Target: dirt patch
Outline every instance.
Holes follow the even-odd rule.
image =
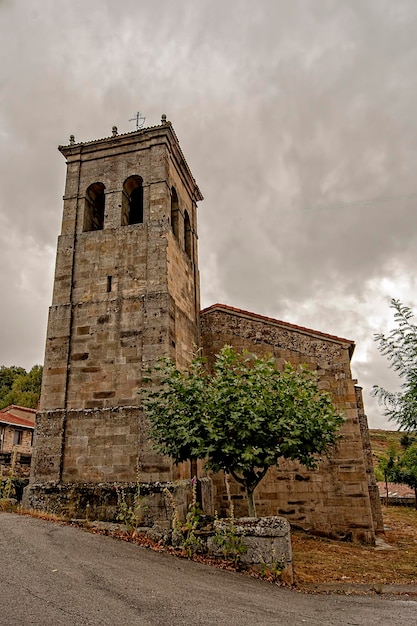
[[[292,531],[292,540],[294,576],[296,585],[302,588],[328,586],[353,587],[363,585],[377,593],[383,592],[383,585],[417,585],[417,511],[411,509],[398,507],[383,507],[383,514],[386,530],[382,543],[375,548],[330,540],[315,537],[301,531]]]

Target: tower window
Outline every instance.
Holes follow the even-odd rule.
[[[171,226],[174,236],[179,240],[179,208],[178,197],[176,191],[174,187],[172,187],[171,192]]]
[[[104,226],[105,193],[105,187],[103,183],[97,182],[89,186],[86,192],[85,200],[84,221],[84,226],[83,228],[84,232],[98,230],[102,230]]]
[[[143,182],[141,176],[133,175],[126,179],[123,185],[122,212],[122,225],[129,225],[143,223],[144,218],[143,209]]]
[[[192,240],[191,225],[188,213],[189,212],[185,211],[184,216],[184,249],[187,255],[191,258],[192,256]]]

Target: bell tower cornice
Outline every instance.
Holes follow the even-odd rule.
[[[117,128],[113,126],[113,132],[111,136],[86,142],[76,142],[72,134],[68,145],[58,145],[58,149],[66,159],[68,164],[80,161],[84,162],[103,158],[135,153],[139,150],[148,150],[157,145],[165,144],[167,147],[178,172],[189,190],[190,194],[196,202],[202,201],[204,198],[193,176],[180,146],[178,138],[170,121],[164,121],[159,125],[140,129],[127,133],[117,134]]]

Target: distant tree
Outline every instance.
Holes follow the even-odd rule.
[[[389,419],[398,423],[400,427],[409,432],[417,429],[417,326],[411,322],[413,314],[410,308],[404,305],[398,300],[392,299],[390,305],[395,311],[394,318],[397,325],[387,336],[380,334],[375,335],[375,339],[379,344],[378,349],[391,363],[390,367],[397,371],[402,380],[401,390],[397,392],[390,392],[377,385],[373,386],[372,393],[384,407],[384,413]]]
[[[278,370],[273,358],[262,359],[245,354],[238,354],[229,346],[225,346],[217,356],[212,375],[206,370],[204,360],[199,357],[194,359],[188,371],[179,371],[171,360],[165,358],[157,364],[161,387],[143,390],[143,403],[152,427],[151,433],[156,449],[174,459],[177,463],[195,458],[206,459],[206,466],[216,472],[222,470],[230,474],[245,488],[250,516],[256,516],[253,492],[270,467],[277,464],[281,458],[296,460],[310,468],[316,467],[321,454],[327,453],[338,437],[338,431],[343,419],[333,405],[329,394],[319,390],[314,373],[305,368],[296,369],[287,363],[283,371]]]
[[[410,446],[399,458],[394,467],[394,474],[395,482],[405,484],[414,490],[415,498],[415,507],[417,511],[417,444],[415,443]]]
[[[416,436],[409,433],[405,433],[401,436],[400,443],[401,447],[405,449],[409,448],[416,440]]]
[[[386,504],[388,507],[388,482],[396,482],[396,475],[395,470],[398,459],[398,451],[396,445],[392,444],[389,448],[386,455],[381,456],[379,459],[377,469],[382,473],[385,484],[386,492]]]
[[[40,397],[43,367],[40,365],[34,365],[29,372],[20,367],[14,366],[8,367],[0,366],[0,409],[12,404],[23,406],[29,408],[36,408]]]
[[[23,368],[15,366],[5,367],[7,366],[0,366],[0,397],[5,396],[11,389],[13,385],[14,381],[17,377],[22,375],[26,375],[26,372]]]

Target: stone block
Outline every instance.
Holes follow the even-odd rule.
[[[241,538],[247,550],[239,556],[243,564],[280,564],[286,571],[287,582],[292,568],[292,554],[290,534],[290,525],[284,517],[270,516],[271,517],[224,519],[215,520],[215,532],[226,537],[231,534]],[[220,556],[223,552],[218,546],[214,537],[209,537],[207,541],[209,552]],[[290,577],[292,583],[292,572]]]

